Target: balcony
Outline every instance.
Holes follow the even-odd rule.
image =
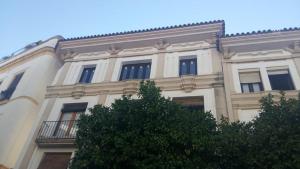
[[[45,121],[43,122],[39,131],[36,139],[36,143],[41,147],[64,147],[69,146],[73,148],[77,130],[77,121],[75,120],[67,120],[65,121]]]

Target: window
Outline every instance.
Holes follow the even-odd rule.
[[[173,100],[174,101],[177,103],[181,104],[181,105],[189,110],[194,111],[204,111],[204,100],[203,96],[191,96],[187,97],[174,97]]]
[[[63,108],[61,111],[61,115],[53,135],[57,137],[62,137],[71,136],[69,137],[75,136],[77,129],[75,123],[76,125],[76,120],[78,120],[81,114],[82,114],[86,111],[87,105],[89,103],[67,103],[69,104],[64,104]]]
[[[194,58],[190,59],[181,59],[179,65],[180,63],[180,67],[179,74],[180,76],[185,75],[197,75],[197,58]]]
[[[67,169],[71,158],[71,152],[62,153],[52,152],[46,152],[43,157],[39,165],[38,169],[51,169],[49,168],[58,169]]]
[[[79,82],[80,83],[91,83],[94,73],[95,69],[95,66],[87,66],[89,67],[84,67],[84,68],[81,75]]]
[[[139,63],[137,64],[126,64],[122,66],[121,74],[120,79],[120,80],[137,79],[149,79],[150,75],[151,67],[151,63]]]
[[[16,75],[14,79],[10,84],[8,88],[0,93],[0,100],[5,100],[10,99],[10,98],[14,92],[23,75],[23,73],[20,73]]]
[[[260,76],[260,74],[257,70],[257,72],[241,72],[239,73],[240,79],[241,89],[243,93],[257,92],[262,91],[263,91],[263,87]]]
[[[294,86],[290,75],[288,70],[284,69],[286,70],[270,70],[268,71],[268,75],[272,89],[273,90],[294,90]]]

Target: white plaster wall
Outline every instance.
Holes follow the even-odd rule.
[[[294,84],[296,90],[300,90],[300,78],[295,65],[292,59],[287,59],[287,60],[267,61],[263,61],[247,63],[236,63],[232,64],[232,74],[234,87],[234,91],[238,93],[241,93],[241,89],[239,77],[239,70],[248,69],[259,69],[262,81],[264,88],[265,91],[272,91],[268,76],[267,71],[268,68],[277,67],[288,67],[290,74]]]
[[[84,66],[92,65],[96,65],[96,67],[91,83],[95,83],[102,82],[104,79],[107,69],[108,64],[108,60],[107,59],[105,60],[101,60],[87,61],[83,61],[73,62],[70,67],[66,76],[63,83],[65,85],[69,85],[78,83],[79,80]]]
[[[110,105],[115,102],[116,99],[120,99],[122,96],[122,94],[116,94],[114,95],[108,95],[107,97],[104,105],[110,107],[108,106],[112,106]]]
[[[251,121],[256,117],[258,117],[260,112],[259,111],[261,110],[255,109],[251,109],[243,110],[239,109],[238,111],[239,121],[243,122],[247,122]]]
[[[30,161],[27,169],[37,169],[44,155],[44,153],[51,152],[68,152],[72,153],[71,158],[74,156],[75,150],[74,148],[39,148],[37,146],[34,152]]]
[[[155,78],[155,74],[157,67],[157,57],[158,57],[155,53],[154,55],[142,56],[130,57],[122,58],[118,58],[116,61],[112,76],[111,81],[118,81],[120,76],[123,63],[132,62],[138,61],[151,60],[151,64],[150,79],[151,79]]]
[[[3,82],[0,87],[0,91],[6,90],[14,78],[19,73],[24,72],[24,73],[16,89],[10,99],[6,104],[0,105],[0,164],[3,164],[9,167],[14,167],[16,161],[19,156],[32,128],[33,124],[37,118],[38,111],[43,101],[46,90],[46,86],[50,84],[61,64],[60,62],[54,54],[43,53],[38,56],[35,56],[1,71],[0,78]],[[42,44],[0,64],[2,66],[24,56],[24,55],[46,46],[51,47],[55,46],[57,39],[51,40]]]
[[[215,96],[214,89],[212,88],[210,89],[201,89],[193,90],[192,92],[188,93],[187,93],[183,91],[162,91],[162,95],[166,97],[170,97],[171,98],[176,97],[180,97],[197,96],[203,96],[204,98],[204,110],[207,111],[211,111],[212,115],[213,113],[214,118],[217,118],[216,113]]]
[[[197,58],[197,71],[198,75],[212,74],[213,73],[213,69],[211,51],[207,49],[206,50],[186,51],[182,52],[166,53],[164,75],[164,77],[178,77],[179,75],[179,63],[180,57],[195,55]]]

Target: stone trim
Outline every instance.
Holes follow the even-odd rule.
[[[134,94],[138,90],[139,80],[129,80],[127,81],[108,82],[85,84],[66,85],[54,86],[48,86],[47,91],[46,98],[59,98],[70,97],[79,98],[85,96],[93,96],[107,94]],[[215,86],[223,86],[223,79],[222,75],[218,74],[211,74],[207,75],[190,76],[182,78],[177,77],[158,79],[149,79],[155,81],[156,85],[161,88],[161,90],[165,91],[184,90],[187,92],[191,92],[195,89],[203,89],[212,88]]]
[[[45,53],[49,54],[53,56],[55,56],[55,49],[51,47],[44,47],[42,48],[37,50],[31,53],[16,59],[12,61],[7,63],[7,64],[1,66],[0,68],[0,72],[10,68],[13,66],[15,66],[19,64],[23,64],[21,63],[29,59],[33,59],[35,57],[39,56],[43,53]]]
[[[279,101],[280,95],[280,91],[276,91],[274,90],[272,91],[266,91],[251,93],[233,93],[231,94],[232,100],[232,104],[234,109],[260,109],[260,105],[259,101],[262,97],[267,96],[270,92],[273,96],[274,94],[274,99]],[[291,91],[285,91],[285,94],[286,98],[297,98],[300,91],[300,90],[293,90]]]

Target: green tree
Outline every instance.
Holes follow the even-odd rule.
[[[79,128],[76,138],[77,151],[71,165],[71,169],[157,169],[173,169],[183,168],[187,169],[191,168],[195,169],[216,168],[215,147],[216,123],[212,115],[208,112],[189,111],[183,107],[168,99],[161,96],[159,88],[155,87],[154,82],[148,82],[140,84],[137,100],[129,96],[124,96],[120,99],[115,101],[110,108],[99,105],[94,106],[91,110],[91,115],[82,115],[79,122]]]
[[[252,168],[256,168],[289,169],[293,169],[300,168],[300,99],[286,99],[286,98],[283,92],[279,101],[275,102],[272,95],[262,98],[261,103],[261,112],[259,118],[256,118],[252,123],[252,132],[249,138],[249,144],[251,156],[251,163]]]
[[[216,154],[218,158],[218,168],[227,169],[294,169],[300,168],[300,100],[292,99],[286,99],[286,98],[283,92],[280,99],[276,101],[271,94],[261,99],[261,112],[259,116],[252,121],[247,123],[238,122],[230,123],[224,119],[218,126],[218,133],[216,139]]]

